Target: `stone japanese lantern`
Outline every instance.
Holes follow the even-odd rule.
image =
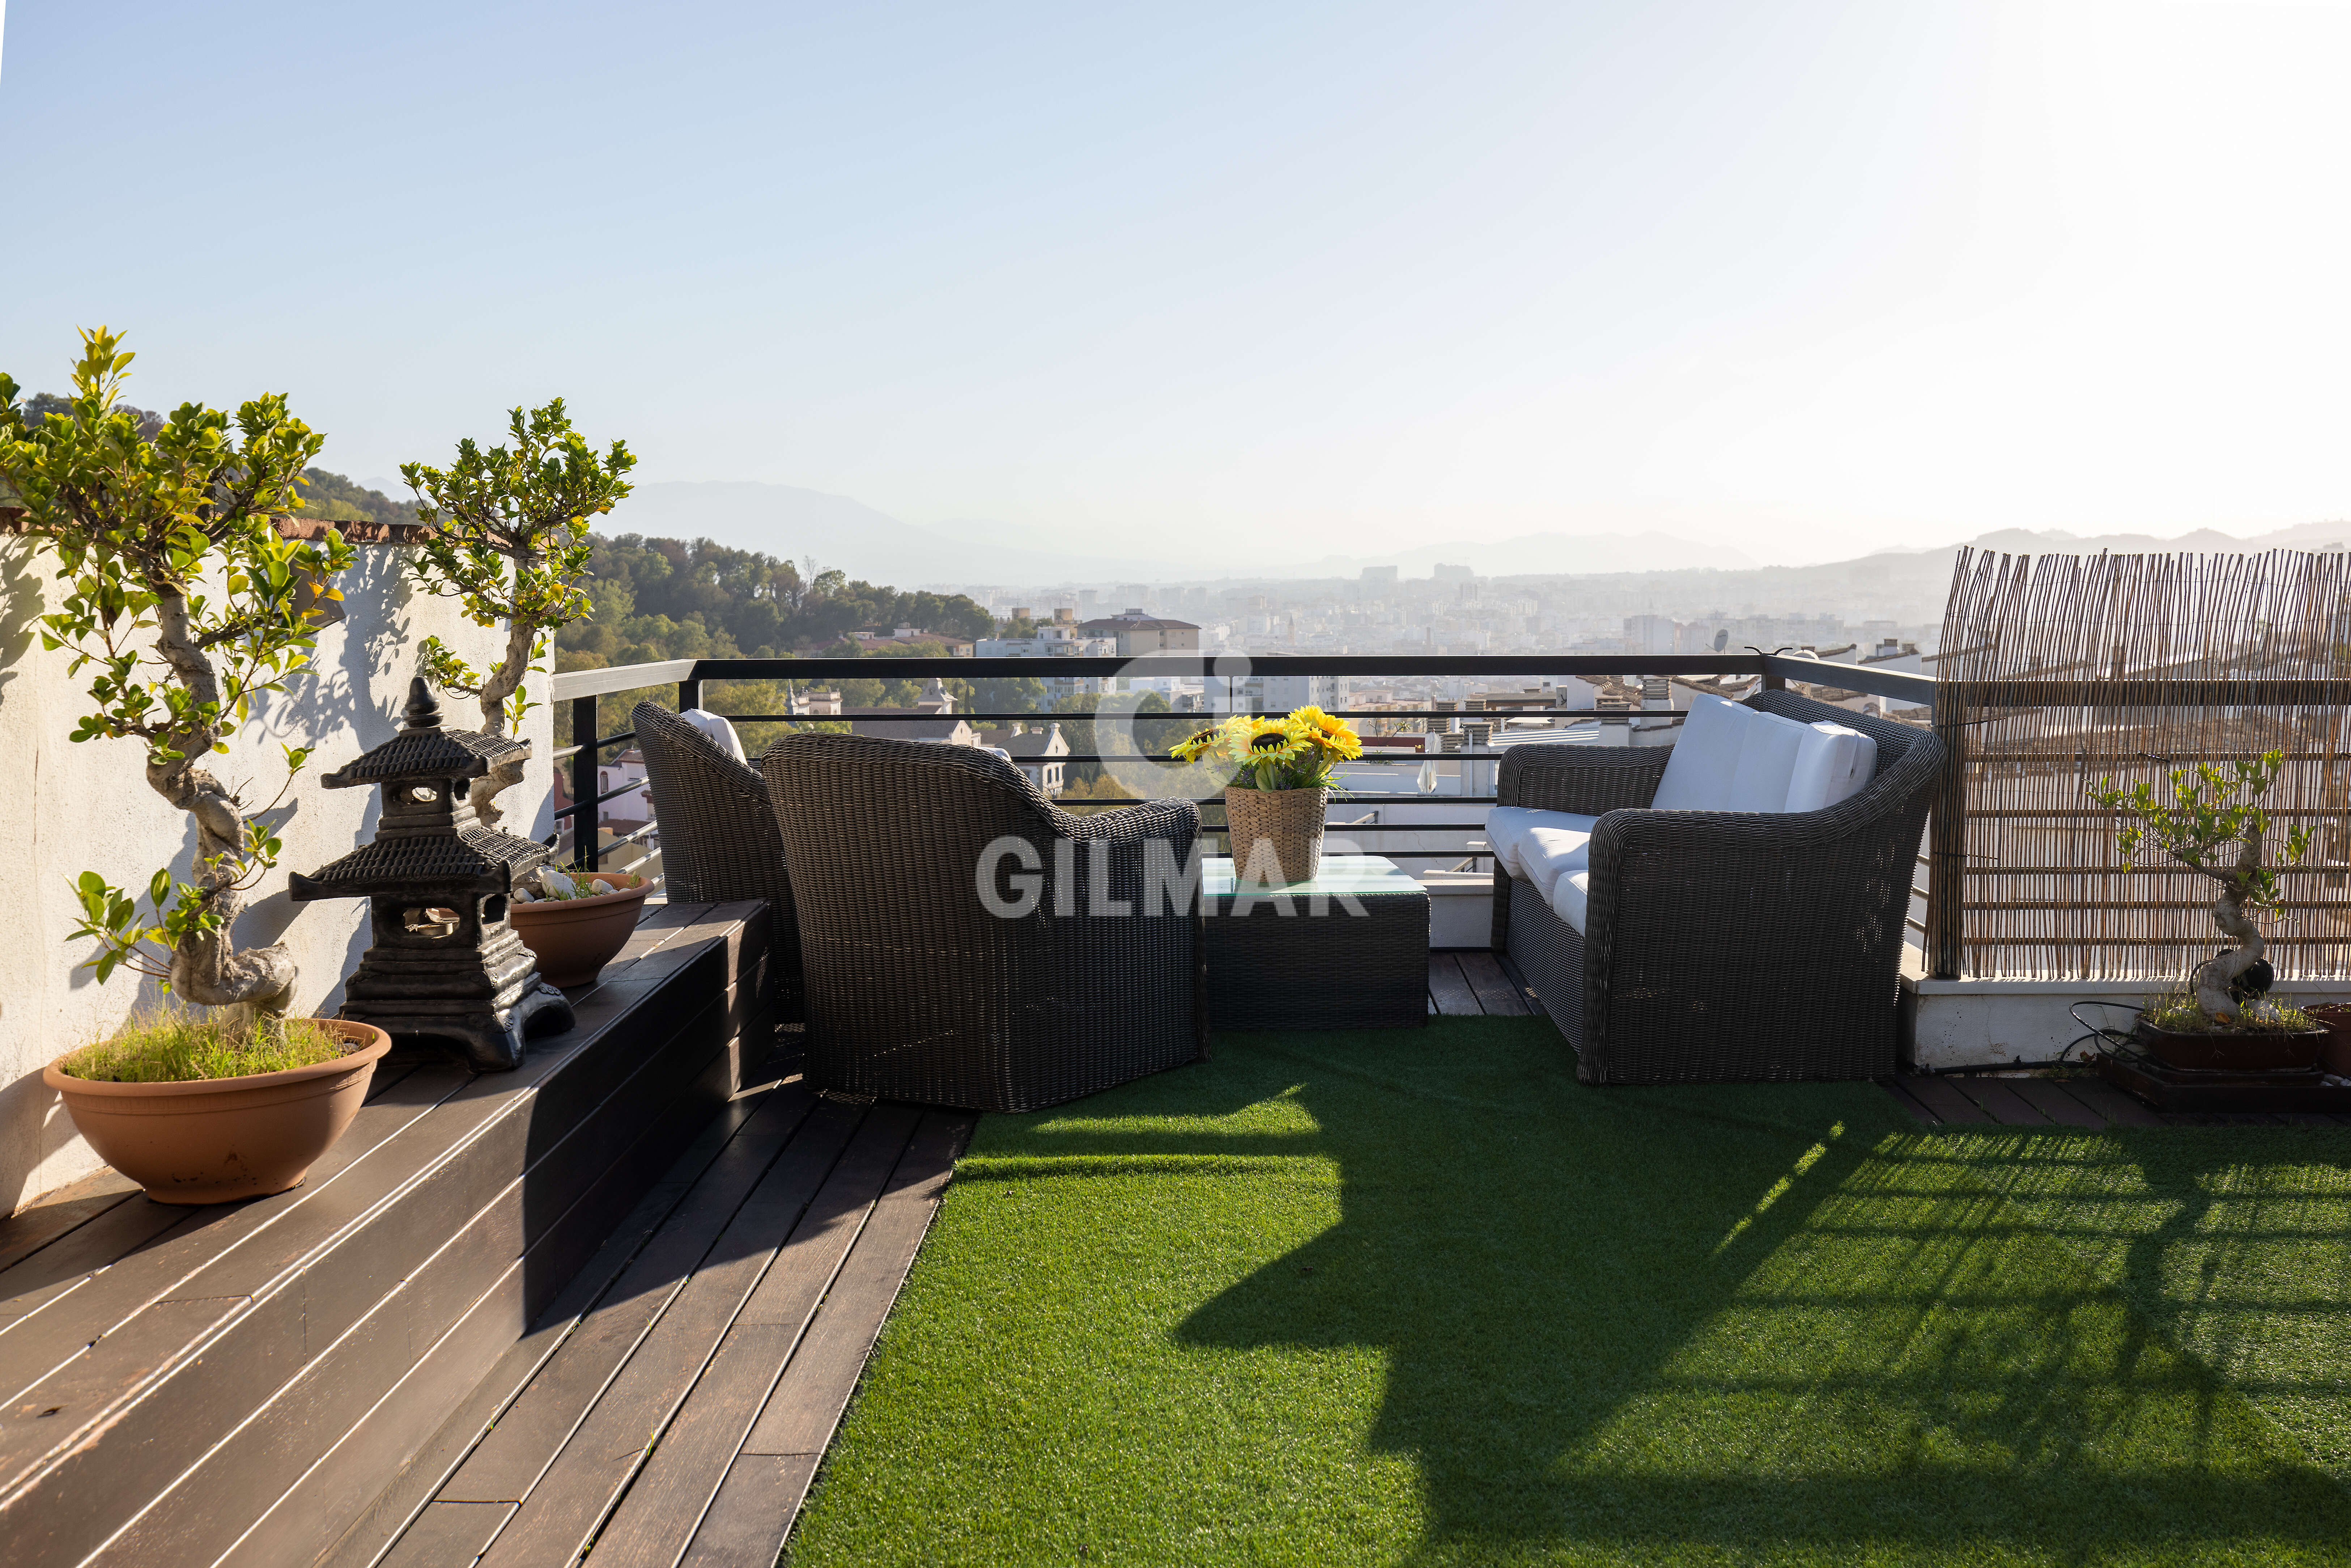
[[[342,1017],[380,1026],[403,1043],[428,1038],[463,1042],[472,1065],[483,1070],[516,1069],[523,1060],[525,1037],[560,1031],[574,1022],[569,1000],[538,975],[534,957],[509,925],[508,908],[516,880],[546,862],[547,848],[480,823],[469,799],[469,782],[530,748],[523,740],[443,727],[442,715],[423,677],[414,678],[399,733],[320,781],[327,788],[381,786],[383,809],[374,839],[311,876],[291,875],[289,894],[296,902],[365,895],[371,900],[373,944],[346,983]]]

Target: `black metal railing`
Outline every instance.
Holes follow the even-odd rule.
[[[1156,654],[1135,657],[977,658],[915,657],[683,660],[564,673],[554,677],[553,696],[568,707],[574,743],[556,754],[568,764],[570,801],[553,812],[559,823],[569,821],[573,863],[601,869],[606,857],[658,832],[652,821],[607,844],[600,843],[598,807],[641,786],[599,789],[601,758],[635,739],[632,730],[599,736],[598,699],[623,693],[673,689],[677,711],[704,706],[705,685],[737,681],[784,681],[814,686],[851,680],[989,680],[1175,676],[1226,685],[1221,711],[1251,711],[1236,702],[1247,679],[1302,677],[1638,680],[1652,677],[1757,679],[1768,689],[1797,685],[1874,696],[1932,711],[1937,683],[1923,675],[1750,650],[1742,653],[1676,655],[1237,655]],[[1612,707],[1529,707],[1490,691],[1504,706],[1436,707],[1331,710],[1349,719],[1488,727],[1499,738],[1509,720],[1537,717],[1568,723],[1678,723],[1682,710]],[[1481,821],[1335,823],[1350,834],[1459,833],[1483,831]],[[1482,750],[1383,756],[1367,747],[1367,764],[1499,763],[1502,747]],[[1094,714],[1024,710],[954,713],[967,724],[1091,722]],[[1490,805],[1492,793],[1428,795],[1396,791],[1355,795],[1364,804]],[[1071,752],[1038,760],[1064,765],[1173,760],[1164,752]],[[824,715],[727,712],[722,716],[737,725],[826,723]],[[1395,849],[1393,859],[1460,861],[1472,852],[1458,846],[1441,850]],[[628,870],[650,859],[648,849],[610,869]],[[1178,723],[1183,714],[1140,715],[1155,722]],[[1117,800],[1070,803],[1112,809]]]

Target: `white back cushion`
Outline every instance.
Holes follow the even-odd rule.
[[[1683,724],[1650,808],[1657,810],[1727,810],[1736,809],[1729,803],[1744,742],[1758,715],[1756,711],[1715,696],[1698,697]]]
[[[735,729],[726,718],[709,711],[697,708],[683,711],[678,716],[708,737],[725,753],[737,762],[747,764],[747,756]]]
[[[1727,804],[1719,809],[1746,812],[1782,812],[1786,809],[1800,752],[1812,733],[1809,727],[1776,715],[1749,708],[1750,722],[1735,766]]]
[[[1784,809],[1792,813],[1817,810],[1841,802],[1864,788],[1874,772],[1876,744],[1873,738],[1847,727],[1822,720],[1806,727],[1809,732],[1801,746]]]

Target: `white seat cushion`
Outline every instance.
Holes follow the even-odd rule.
[[[1801,747],[1785,808],[1790,813],[1818,810],[1838,803],[1861,791],[1874,773],[1876,749],[1874,738],[1843,725],[1821,720],[1807,727],[1811,733]]]
[[[1589,864],[1590,831],[1538,828],[1522,851],[1523,876],[1547,899],[1552,897],[1556,884],[1563,874],[1584,870]]]
[[[1584,931],[1588,898],[1590,873],[1588,868],[1578,868],[1562,874],[1558,879],[1550,895],[1552,909],[1559,917],[1581,935]]]
[[[1718,697],[1701,696],[1692,706],[1670,754],[1650,808],[1658,810],[1723,810],[1737,809],[1729,804],[1741,751],[1757,716],[1756,711]]]
[[[1786,809],[1800,752],[1813,733],[1808,726],[1784,716],[1750,709],[1750,720],[1733,773],[1728,801],[1719,809],[1743,812],[1783,812]]]
[[[1489,811],[1486,832],[1489,848],[1510,874],[1535,883],[1549,896],[1551,879],[1555,878],[1559,867],[1572,858],[1573,864],[1583,864],[1596,816],[1513,807],[1497,807]]]
[[[677,716],[702,733],[735,761],[747,765],[747,755],[732,725],[723,716],[704,709],[696,708],[682,712]]]

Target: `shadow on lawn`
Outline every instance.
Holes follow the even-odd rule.
[[[1574,1085],[1536,1019],[1510,1050],[1449,1059],[1432,1081],[1426,1055],[1288,1035],[1230,1042],[1272,1060],[1321,1128],[1313,1148],[1341,1170],[1343,1221],[1200,1307],[1177,1329],[1177,1342],[1204,1346],[1377,1346],[1389,1364],[1371,1445],[1417,1463],[1428,1515],[1419,1562],[1497,1561],[1559,1546],[1824,1550],[1981,1543],[2069,1556],[2266,1541],[2330,1556],[2351,1533],[2351,1500],[2201,1365],[2177,1354],[2076,1249],[2022,1219],[1996,1191],[1999,1164],[2113,1156],[2120,1140],[2046,1134],[1957,1139],[1921,1134],[1869,1085],[1597,1091]],[[2129,1239],[2126,1272],[2140,1286],[2185,1218]],[[2173,1139],[2158,1181],[2174,1195],[2200,1180]],[[2246,1140],[2211,1139],[2210,1161],[2242,1165]]]

